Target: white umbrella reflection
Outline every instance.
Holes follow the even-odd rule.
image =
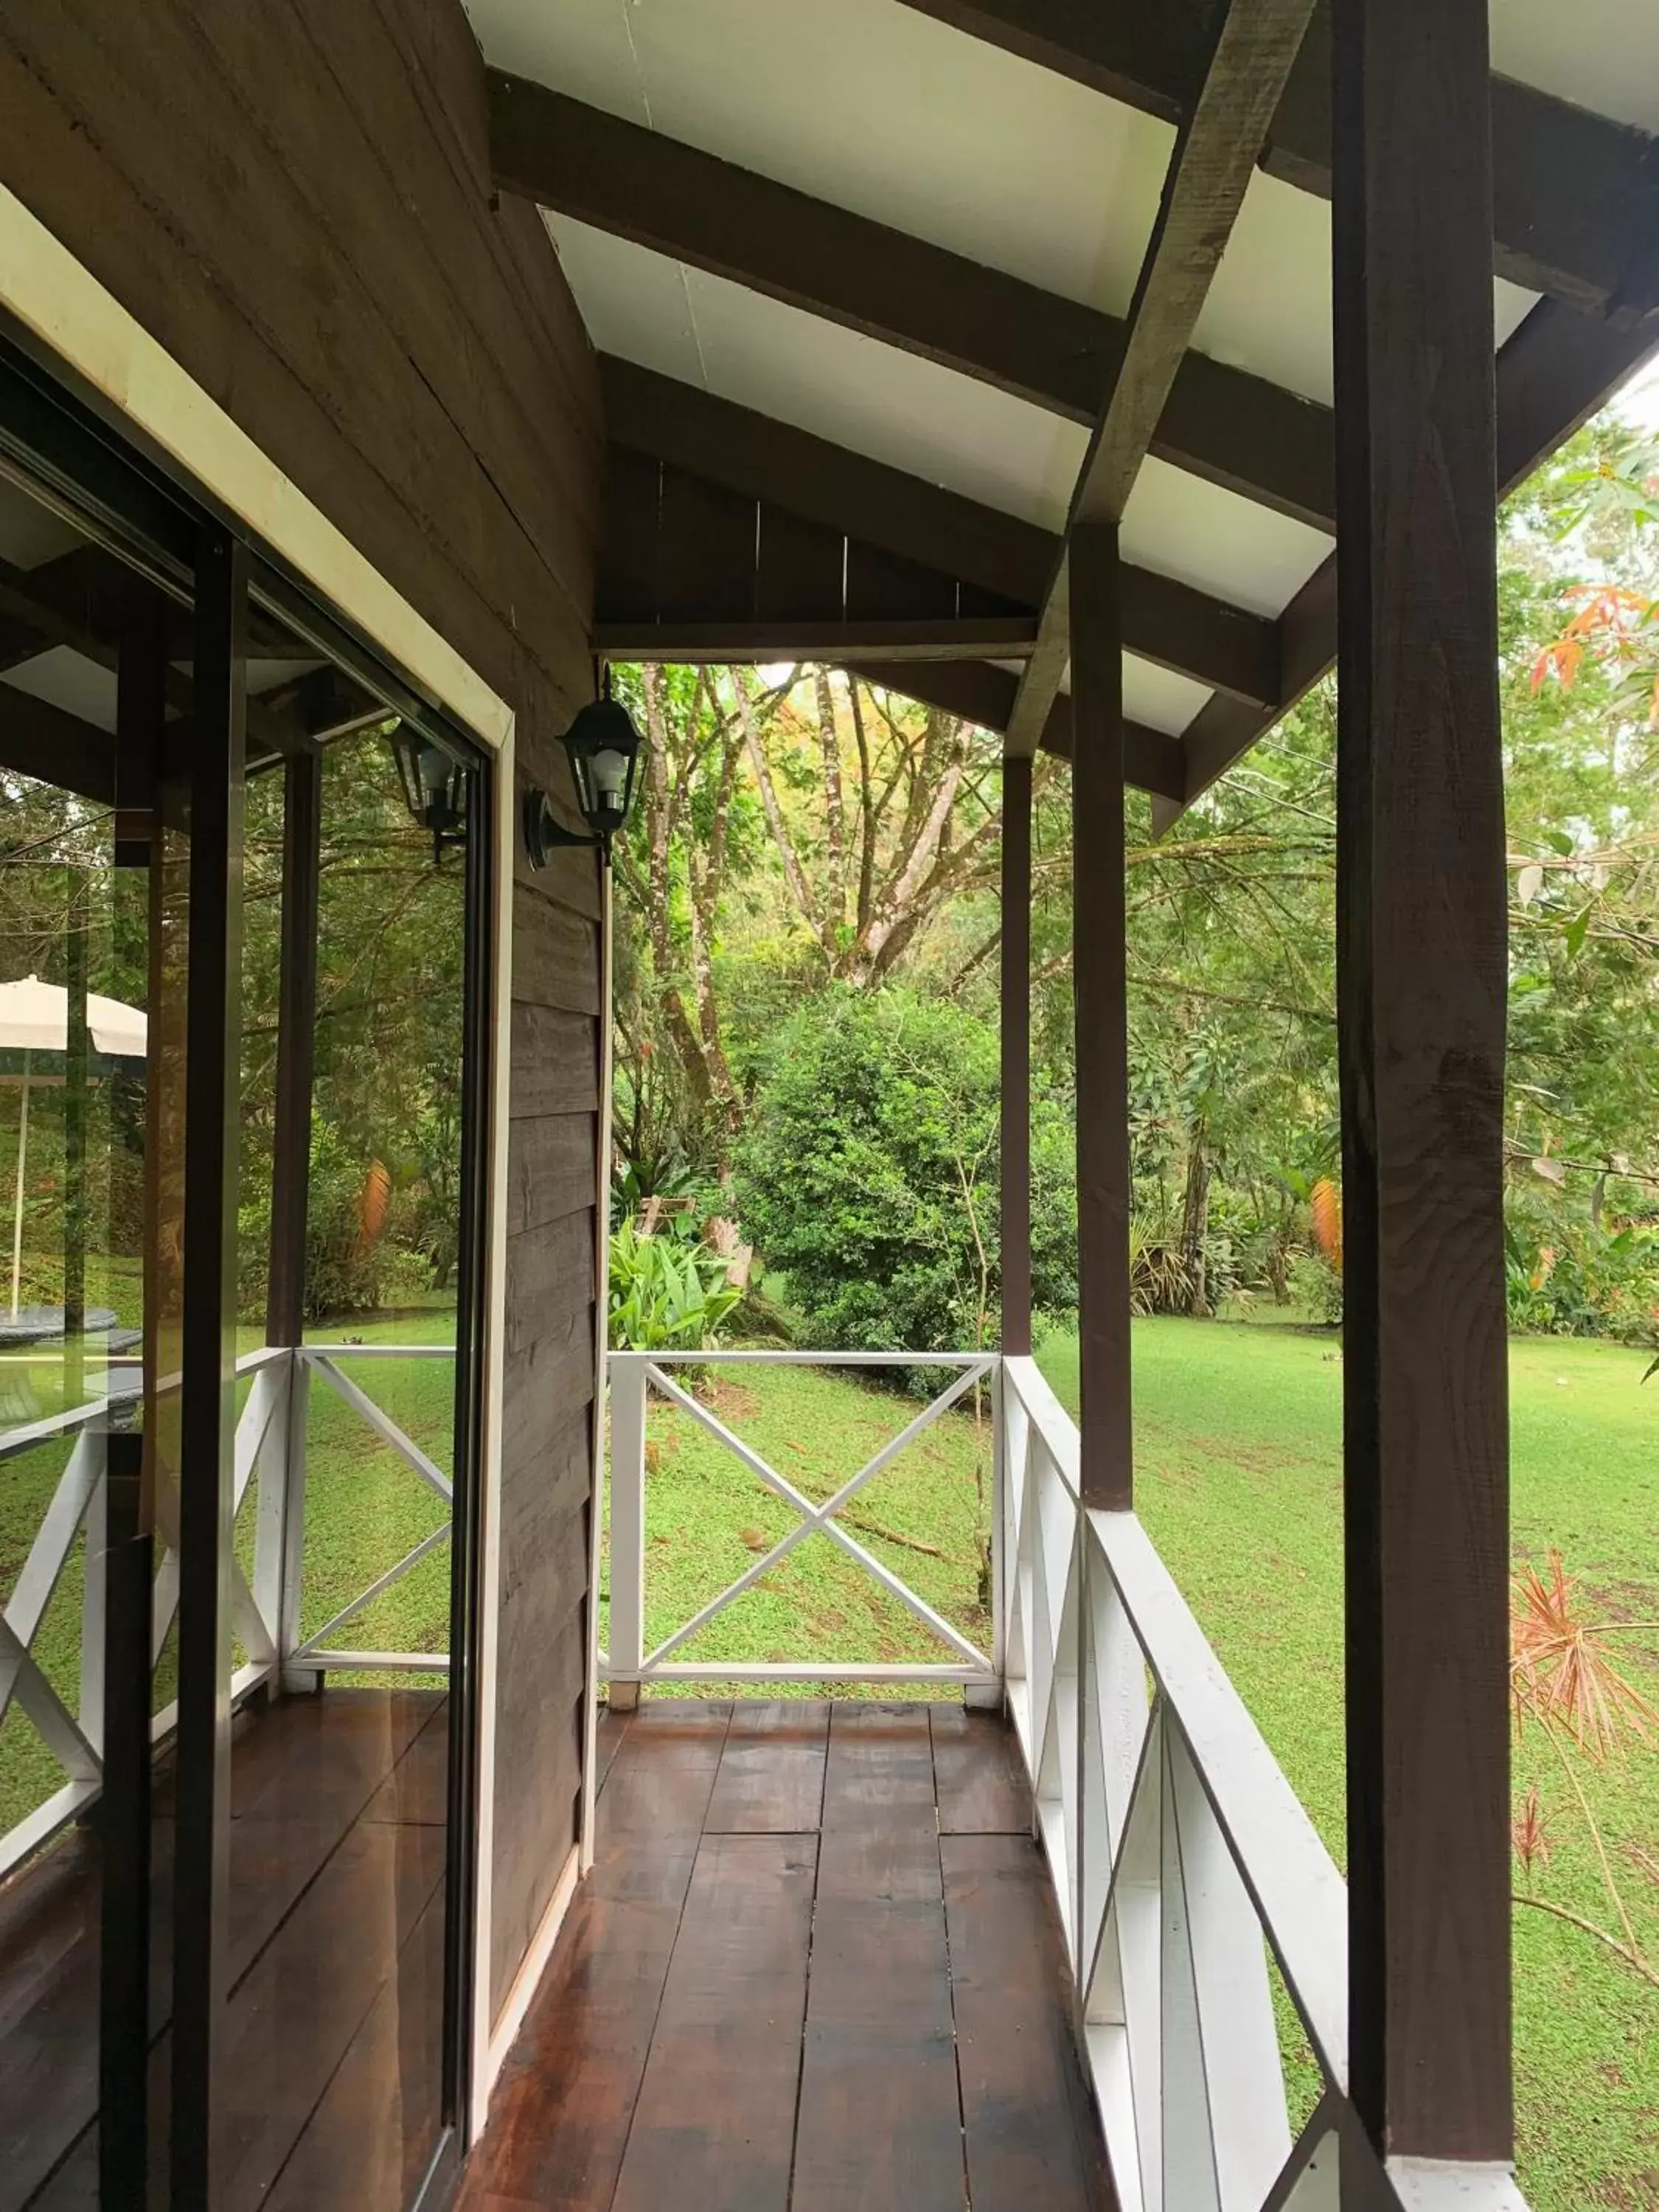
[[[11,1319],[18,1318],[30,1092],[34,1053],[64,1054],[69,1050],[70,994],[64,987],[44,982],[33,975],[0,987],[0,1050],[22,1052],[21,1097],[15,1182],[10,1304]],[[96,993],[86,994],[86,1024],[94,1051],[107,1058],[143,1060],[147,1052],[147,1017],[143,1012]]]

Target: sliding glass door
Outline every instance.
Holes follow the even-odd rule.
[[[0,348],[0,1177],[8,1267],[0,1308],[0,2207],[348,2207],[402,2212],[453,2148],[467,2062],[474,1547],[488,977],[488,765],[297,585],[58,392],[39,367]]]

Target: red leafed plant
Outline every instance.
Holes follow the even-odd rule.
[[[1653,1623],[1593,1622],[1576,1610],[1577,1577],[1566,1575],[1559,1551],[1551,1550],[1545,1574],[1527,1565],[1512,1582],[1510,1689],[1518,1737],[1537,1728],[1553,1749],[1596,1857],[1616,1931],[1534,1893],[1531,1880],[1551,1860],[1553,1840],[1536,1784],[1530,1785],[1512,1822],[1513,1845],[1528,1883],[1516,1900],[1560,1918],[1599,1940],[1644,1978],[1659,1988],[1659,1972],[1649,1958],[1631,1920],[1602,1833],[1575,1765],[1577,1755],[1599,1766],[1621,1755],[1628,1741],[1646,1744],[1659,1723],[1659,1715],[1612,1661],[1606,1641],[1611,1634],[1659,1626]]]

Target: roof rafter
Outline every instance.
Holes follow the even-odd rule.
[[[490,71],[492,169],[497,187],[956,370],[1079,422],[1093,424],[1124,356],[1124,321],[796,191],[527,81]],[[1247,372],[1192,353],[1180,366],[1150,441],[1157,457],[1319,528],[1334,529],[1334,439],[1329,410]]]
[[[1054,568],[1061,542],[1054,533],[777,421],[613,356],[600,356],[600,377],[608,434],[613,441],[1035,609]],[[1124,647],[1135,655],[1262,708],[1277,701],[1280,688],[1277,624],[1147,568],[1125,567]]]
[[[1222,22],[1202,88],[1176,142],[1157,222],[1138,280],[1121,368],[1093,435],[1073,495],[1067,526],[1120,523],[1244,198],[1262,139],[1307,27],[1313,0],[1233,0]],[[1061,683],[1070,648],[1067,562],[1063,546],[1042,608],[1036,646],[1027,663],[1006,733],[1009,751],[1029,756],[1035,750]]]
[[[1590,312],[1638,320],[1659,308],[1659,267],[1650,246],[1659,199],[1659,140],[1512,79],[1492,78],[1494,185],[1494,267],[1497,274]],[[905,0],[919,11],[1148,112],[1176,121],[1189,112],[1203,79],[1212,9],[1206,0],[1167,0],[1156,9],[1102,8],[1085,0]],[[1327,198],[1330,185],[1329,21],[1319,9],[1261,150],[1262,167],[1285,181]]]
[[[958,715],[993,732],[1005,732],[1017,689],[1017,678],[1008,671],[988,662],[968,661],[943,664],[881,664],[861,660],[845,664],[850,675]],[[1179,800],[1185,787],[1182,739],[1133,720],[1125,725],[1125,775],[1129,784],[1165,801]],[[1069,759],[1073,743],[1071,700],[1064,693],[1056,699],[1042,735],[1042,750]]]

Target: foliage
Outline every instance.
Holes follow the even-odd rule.
[[[1654,1629],[1656,1623],[1589,1621],[1575,1607],[1579,1577],[1566,1576],[1559,1550],[1551,1548],[1547,1577],[1527,1565],[1513,1578],[1510,1685],[1517,1736],[1534,1728],[1542,1735],[1560,1763],[1572,1811],[1582,1823],[1591,1844],[1617,1932],[1537,1893],[1534,1884],[1554,1852],[1549,1819],[1535,1782],[1529,1784],[1512,1826],[1514,1846],[1528,1882],[1516,1900],[1557,1916],[1598,1941],[1641,1978],[1659,1990],[1659,1968],[1644,1949],[1600,1821],[1577,1770],[1578,1758],[1599,1766],[1621,1755],[1629,1741],[1646,1747],[1659,1713],[1614,1662],[1607,1647],[1611,1632]]]
[[[333,1122],[315,1116],[311,1134],[306,1257],[305,1318],[309,1322],[355,1316],[418,1297],[433,1286],[433,1269],[408,1233],[400,1233],[399,1216],[409,1209],[394,1192],[384,1163],[361,1158]],[[239,1313],[246,1321],[264,1316],[270,1221],[269,1185],[259,1187],[240,1207],[238,1222]]]
[[[772,1262],[784,1269],[810,1340],[824,1348],[957,1350],[992,1340],[1000,1285],[995,1202],[999,1099],[997,1040],[987,1026],[957,1009],[896,989],[869,995],[845,984],[827,992],[779,1031],[732,1165],[739,1219]],[[1075,1231],[1068,1192],[1071,1135],[1060,1107],[1042,1095],[1033,1102],[1033,1283],[1037,1304],[1063,1309],[1075,1299]]]
[[[670,1228],[647,1236],[626,1220],[611,1237],[609,1250],[609,1341],[613,1349],[692,1351],[714,1347],[719,1328],[739,1304],[742,1293],[730,1284],[726,1262]]]

